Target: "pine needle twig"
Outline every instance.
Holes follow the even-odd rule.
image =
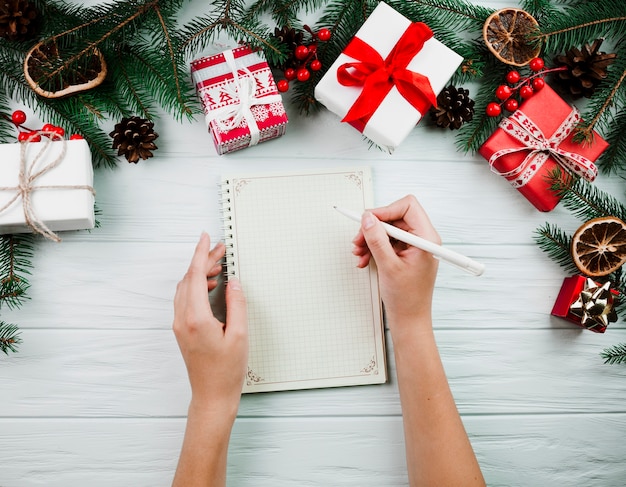
[[[626,363],[626,343],[622,343],[611,347],[604,350],[600,354],[603,359],[605,364],[615,364]]]
[[[7,355],[11,352],[17,352],[18,345],[22,343],[19,330],[17,326],[12,324],[6,323],[0,320],[0,351]]]

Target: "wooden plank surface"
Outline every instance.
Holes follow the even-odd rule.
[[[373,168],[376,204],[386,204],[410,192],[418,196],[447,245],[488,265],[484,276],[477,278],[441,264],[434,305],[436,335],[451,386],[489,486],[622,486],[626,481],[626,444],[625,367],[603,365],[600,350],[626,340],[625,324],[612,324],[605,334],[594,334],[549,315],[565,273],[534,244],[533,231],[547,220],[572,233],[581,223],[560,207],[547,214],[539,213],[478,156],[456,152],[454,134],[422,122],[392,156],[370,148],[359,133],[326,111],[306,118],[287,105],[290,120],[286,136],[228,156],[216,156],[202,119],[180,125],[165,114],[156,124],[159,148],[154,159],[97,171],[95,182],[101,227],[89,232],[66,232],[61,244],[37,241],[28,302],[19,310],[2,310],[2,319],[20,324],[24,341],[19,353],[0,359],[0,487],[166,486],[171,482],[182,437],[189,392],[184,366],[171,330],[172,299],[177,281],[183,275],[200,231],[207,230],[214,240],[221,239],[217,186],[222,172],[309,169],[366,164]],[[407,486],[401,420],[393,360],[389,360],[392,380],[385,385],[244,396],[232,438],[229,459],[229,486],[279,487],[340,486]],[[624,200],[623,180],[600,175],[597,186]],[[219,314],[224,310],[218,292],[212,299]],[[481,4],[497,7],[506,6],[498,0],[484,0]],[[393,347],[388,335],[389,357]]]

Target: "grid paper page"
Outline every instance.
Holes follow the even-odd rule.
[[[241,280],[248,304],[250,346],[248,370],[243,392],[254,392],[379,383],[386,381],[384,338],[376,272],[374,268],[356,269],[356,259],[352,254],[352,239],[360,226],[337,212],[332,206],[341,206],[359,211],[371,205],[372,193],[369,167],[351,170],[332,170],[323,172],[228,178],[229,208],[225,209],[232,224],[232,255],[229,259],[228,271]]]

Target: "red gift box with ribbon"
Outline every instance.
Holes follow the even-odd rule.
[[[609,323],[617,321],[618,317],[615,309],[621,294],[616,290],[611,288],[609,282],[602,284],[598,283],[591,279],[580,275],[565,278],[551,313],[554,316],[563,318],[582,327],[598,333],[604,333]]]
[[[245,148],[284,135],[288,121],[286,112],[269,67],[259,52],[255,52],[246,46],[242,46],[208,57],[197,59],[191,63],[192,78],[203,107],[207,124],[214,141],[218,154],[222,154]]]
[[[463,58],[434,38],[431,29],[424,23],[411,21],[381,1],[354,37],[315,87],[316,99],[381,147],[391,152],[399,145],[436,101],[436,97],[462,62]]]
[[[550,211],[557,205],[560,199],[550,188],[549,176],[556,168],[562,168],[563,178],[568,172],[592,181],[598,173],[594,162],[609,145],[598,133],[594,132],[592,144],[574,142],[574,130],[581,120],[579,112],[565,101],[547,85],[527,100],[509,117],[502,120],[498,128],[482,145],[479,152],[489,163],[493,170],[503,176],[540,211]]]

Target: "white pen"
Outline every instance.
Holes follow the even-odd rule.
[[[381,222],[387,234],[391,237],[403,242],[421,249],[430,253],[437,258],[462,269],[476,276],[480,276],[484,271],[485,265],[456,252],[415,235],[384,222]],[[361,215],[353,211],[334,206],[337,211],[347,217],[358,222],[361,222]]]

